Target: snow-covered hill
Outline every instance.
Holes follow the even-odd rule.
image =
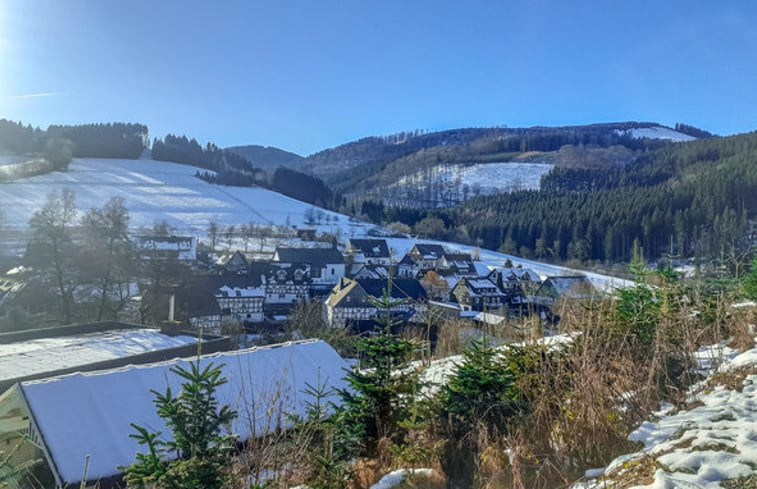
[[[0,241],[7,252],[12,246],[18,254],[22,252],[28,237],[28,223],[34,212],[43,206],[49,193],[64,188],[72,189],[76,194],[76,207],[82,214],[92,208],[101,207],[112,197],[122,197],[130,214],[132,231],[138,231],[140,227],[149,227],[158,222],[165,221],[179,233],[205,237],[210,220],[224,226],[248,224],[307,227],[339,235],[343,239],[381,233],[382,228],[338,213],[314,207],[308,204],[262,188],[233,187],[211,184],[194,176],[198,168],[179,164],[142,159],[136,160],[104,159],[74,159],[67,171],[31,177],[0,185],[0,208],[4,217],[0,233]],[[525,259],[488,250],[474,250],[471,246],[427,240],[422,241],[441,243],[451,249],[469,253],[477,252],[485,266],[501,266],[508,258],[515,265],[520,264],[543,276],[576,274],[575,270]],[[605,290],[625,286],[627,282],[616,278],[581,271],[599,288]],[[390,238],[388,242],[397,261],[419,240],[408,238]]]
[[[66,172],[56,172],[15,181],[0,186],[0,199],[5,229],[23,232],[34,212],[42,206],[51,191],[70,187],[76,194],[76,208],[82,212],[104,205],[111,197],[122,197],[130,213],[132,229],[164,221],[182,233],[204,234],[211,219],[222,225],[240,225],[250,223],[262,225],[288,224],[300,227],[315,227],[322,231],[334,231],[338,229],[346,236],[365,235],[374,225],[353,221],[347,216],[321,209],[315,209],[310,205],[262,188],[232,187],[210,184],[194,176],[198,168],[179,164],[142,159],[137,160],[103,159],[74,159]],[[305,224],[313,219],[314,224]]]
[[[696,138],[669,128],[660,126],[653,126],[655,127],[650,127],[630,129],[625,131],[617,130],[615,132],[620,135],[627,135],[634,138],[663,139],[669,140],[677,142],[695,140]]]
[[[470,165],[458,164],[437,165],[400,178],[387,188],[383,187],[377,190],[380,194],[375,196],[386,202],[396,202],[411,206],[418,204],[429,207],[455,205],[470,197],[523,190],[539,190],[541,177],[552,169],[554,165],[547,163],[526,163],[513,161]]]

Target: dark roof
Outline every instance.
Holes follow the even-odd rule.
[[[381,258],[390,256],[386,240],[380,239],[350,239],[349,242],[350,246],[363,254],[366,258]]]
[[[454,253],[444,252],[444,258],[449,261],[455,261],[472,262],[472,256],[467,253]]]
[[[216,286],[212,279],[218,279],[221,277],[210,276],[208,277],[197,277],[184,286],[177,289],[176,294],[176,314],[177,318],[186,318],[216,315],[220,314],[221,310],[214,296],[214,292],[224,284]]]
[[[340,252],[335,248],[287,248],[277,247],[276,252],[279,262],[298,263],[308,263],[317,268],[321,268],[329,264],[344,264],[344,258]]]
[[[392,278],[392,297],[397,298],[407,298],[411,300],[423,300],[427,299],[427,293],[418,280],[410,278]],[[365,291],[369,295],[376,297],[381,297],[387,286],[388,279],[354,279]]]
[[[441,258],[444,253],[445,255],[445,250],[442,245],[427,243],[417,243],[414,247],[422,256],[426,257],[430,257]]]
[[[281,270],[286,271],[286,277],[282,283],[292,283],[296,282],[309,283],[310,277],[310,264],[306,263],[272,262],[252,262],[248,269],[248,274],[253,282],[257,285],[268,283],[275,283],[279,282],[278,275]],[[304,273],[299,281],[295,279],[295,271],[301,270]]]

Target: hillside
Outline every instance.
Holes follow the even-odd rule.
[[[387,204],[420,207],[436,207],[458,203],[475,194],[499,192],[522,188],[538,188],[538,175],[535,184],[523,184],[531,179],[535,168],[502,172],[489,181],[492,192],[476,192],[465,178],[449,179],[447,173],[461,174],[468,166],[495,164],[504,165],[512,163],[594,168],[628,164],[645,151],[662,147],[672,141],[688,141],[696,138],[686,133],[703,134],[684,125],[676,125],[677,130],[651,122],[622,122],[576,126],[516,128],[464,128],[430,133],[408,132],[382,137],[369,137],[310,155],[303,162],[302,169],[323,179],[338,192],[382,201]]]
[[[205,237],[209,221],[213,221],[224,227],[252,224],[260,226],[290,226],[314,228],[321,232],[329,232],[344,239],[388,233],[384,228],[308,204],[260,187],[239,187],[211,184],[195,176],[199,168],[181,164],[144,159],[136,160],[101,159],[74,159],[66,172],[55,172],[17,180],[0,186],[0,211],[3,217],[0,227],[3,238],[1,249],[22,253],[28,239],[28,223],[34,212],[43,206],[49,192],[69,187],[76,193],[76,209],[82,213],[102,206],[112,197],[122,197],[130,215],[130,229],[135,232],[164,221],[178,233]],[[575,270],[481,249],[480,258],[487,265],[502,265],[507,259],[532,269],[542,275],[571,275]],[[395,257],[402,257],[418,240],[396,237],[389,240]],[[625,284],[623,280],[588,272],[588,277],[602,290]],[[443,242],[452,249],[472,253],[472,246]]]
[[[225,148],[229,151],[233,152],[249,161],[255,167],[271,172],[280,166],[297,169],[303,161],[303,157],[297,154],[274,147],[257,145],[245,145],[243,146],[236,146]]]

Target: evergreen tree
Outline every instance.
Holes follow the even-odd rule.
[[[482,341],[475,341],[465,350],[462,361],[454,375],[443,388],[441,395],[441,422],[442,430],[448,439],[442,459],[442,466],[448,478],[448,487],[458,489],[474,487],[478,453],[478,436],[482,429],[491,434],[501,434],[505,432],[511,419],[525,409],[516,385],[517,361],[512,364],[505,355],[493,348],[485,337]]]
[[[158,489],[220,489],[225,481],[225,469],[233,462],[232,451],[235,445],[236,435],[221,433],[229,430],[238,413],[226,405],[220,406],[216,396],[216,389],[228,381],[222,377],[221,367],[210,363],[203,366],[199,356],[186,368],[179,364],[169,370],[184,380],[180,394],[175,395],[169,387],[164,394],[151,389],[155,397],[154,403],[159,414],[173,434],[169,440],[161,439],[161,432],[151,432],[139,425],[131,424],[137,433],[130,436],[149,449],[147,453],[138,453],[133,464],[124,468],[126,481],[129,487],[138,488],[154,487]],[[175,460],[167,460],[168,456],[175,456]]]
[[[377,455],[379,441],[383,439],[399,442],[403,439],[403,431],[400,427],[400,422],[410,414],[408,408],[415,398],[418,388],[418,374],[408,367],[408,355],[415,347],[411,341],[403,339],[393,333],[393,328],[402,322],[391,314],[393,309],[405,301],[401,299],[392,298],[393,285],[390,277],[381,297],[373,302],[383,313],[379,320],[379,324],[371,335],[360,339],[357,346],[358,353],[361,361],[359,369],[349,371],[345,377],[350,387],[341,391],[344,429],[352,441],[356,453],[370,457]]]

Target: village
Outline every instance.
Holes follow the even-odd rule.
[[[428,355],[440,329],[451,321],[465,324],[468,332],[500,326],[503,341],[558,332],[560,300],[599,297],[599,291],[582,275],[542,277],[530,269],[504,262],[499,266],[487,265],[471,254],[450,250],[440,243],[416,242],[399,260],[394,256],[390,238],[353,238],[341,244],[330,235],[318,235],[314,229],[300,229],[283,241],[267,244],[272,253],[234,249],[232,240],[219,252],[191,236],[138,234],[132,239],[141,257],[160,271],[162,282],[151,282],[152,288],[127,283],[124,304],[118,319],[51,327],[42,319],[53,311],[48,301],[40,300],[42,284],[23,278],[35,276],[21,265],[0,278],[0,307],[24,310],[28,317],[40,318],[38,327],[0,333],[0,443],[13,449],[6,463],[16,467],[35,466],[23,476],[37,478],[42,486],[62,487],[96,479],[103,488],[121,481],[118,466],[128,464],[137,447],[129,435],[132,420],[161,422],[150,408],[150,390],[168,382],[167,370],[195,355],[223,361],[224,373],[231,381],[222,394],[239,405],[239,391],[262,411],[249,414],[261,417],[276,403],[289,414],[303,410],[301,391],[326,375],[331,388],[344,387],[343,372],[355,364],[322,339],[292,335],[288,326],[291,312],[306,302],[316,317],[303,318],[352,335],[370,335],[385,313],[378,301],[388,291],[393,303],[391,314],[401,331],[414,325],[428,326]],[[87,431],[85,426],[110,427],[111,432],[89,437],[84,443],[73,434],[78,430]],[[515,332],[503,326],[530,317],[540,329]],[[254,439],[254,431],[240,425],[237,429],[244,439]],[[76,296],[85,303],[89,286],[79,284]],[[114,390],[103,398],[104,389]]]
[[[235,320],[251,332],[274,331],[284,322],[295,305],[304,301],[313,301],[322,305],[322,315],[329,327],[350,328],[356,332],[369,331],[380,312],[375,302],[391,284],[391,297],[401,302],[391,312],[407,323],[427,323],[429,308],[446,318],[498,324],[514,317],[535,315],[547,326],[557,325],[553,307],[562,298],[576,299],[593,297],[599,293],[585,276],[578,274],[542,277],[532,270],[504,261],[501,266],[486,265],[471,254],[446,249],[442,244],[417,242],[403,257],[396,258],[386,239],[378,238],[349,239],[343,246],[330,237],[317,237],[314,229],[299,230],[296,245],[276,246],[268,259],[238,250],[227,250],[221,254],[198,256],[191,237],[176,241],[173,257],[191,267],[195,272],[171,292],[172,300],[165,319],[179,322],[204,331],[220,333],[222,324]],[[167,241],[160,246],[170,250],[172,241]]]

